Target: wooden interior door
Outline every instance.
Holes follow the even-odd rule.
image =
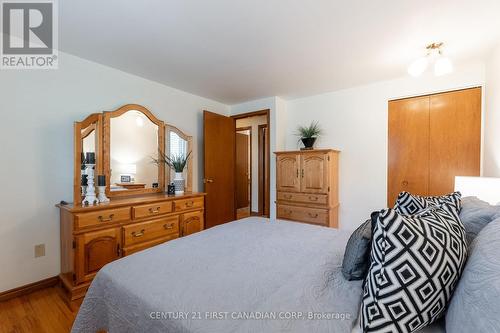
[[[76,240],[77,246],[76,251],[75,266],[76,282],[80,283],[91,280],[101,267],[119,258],[121,249],[121,229],[118,227],[98,231],[85,233],[77,236]]]
[[[205,227],[208,228],[235,220],[235,128],[234,119],[218,114],[207,111],[204,111],[204,180],[206,196],[205,201],[205,212],[206,216]]]
[[[430,96],[430,164],[429,195],[441,195],[453,192],[455,176],[480,176],[481,126],[481,87],[463,90],[443,93]]]
[[[259,125],[258,128],[259,133],[258,140],[258,154],[259,192],[258,196],[259,204],[258,202],[259,215],[269,216],[269,195],[270,197],[269,188],[269,163],[268,140],[268,129],[267,125]]]
[[[320,152],[318,153],[306,153],[301,156],[301,182],[300,180],[301,188],[301,192],[310,193],[328,193],[328,161],[328,154]]]
[[[402,191],[406,191],[420,195],[428,195],[429,189],[429,96],[412,98],[392,101],[389,102],[388,143],[388,177],[387,204],[389,207],[393,206],[398,195]]]
[[[283,155],[278,155],[276,164],[277,166],[277,190],[279,191],[300,192],[300,180],[299,176],[300,160],[300,155],[296,154],[285,154]]]
[[[235,179],[236,187],[236,208],[238,209],[248,207],[250,206],[250,170],[249,166],[250,160],[249,156],[250,150],[250,135],[245,134],[236,132],[236,181]]]

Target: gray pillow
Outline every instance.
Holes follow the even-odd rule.
[[[471,333],[469,332],[481,333],[500,332],[500,315],[499,315],[500,303],[500,218],[497,218],[486,226],[479,234],[473,242],[469,254],[469,258],[460,281],[456,289],[450,304],[446,317],[446,331],[456,333]]]
[[[345,278],[350,281],[353,280],[360,280],[365,278],[369,268],[372,230],[372,224],[371,219],[365,222],[352,233],[346,246],[342,267],[342,273]]]
[[[475,197],[466,197],[462,199],[462,209],[460,213],[460,218],[465,227],[467,241],[469,245],[483,228],[497,216],[500,217],[500,206],[493,206]]]

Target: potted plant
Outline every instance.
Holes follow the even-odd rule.
[[[298,126],[297,129],[297,135],[304,145],[304,149],[313,149],[314,144],[317,138],[322,134],[322,130],[319,125],[318,122],[310,122],[312,123],[308,126]]]
[[[173,181],[175,188],[175,194],[183,194],[185,186],[185,181],[183,177],[183,172],[186,167],[191,154],[191,151],[186,155],[183,154],[168,156],[159,150],[159,158],[157,159],[153,158],[154,163],[158,164],[163,163],[171,169],[175,170],[175,177]]]

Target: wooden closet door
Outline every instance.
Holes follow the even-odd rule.
[[[429,195],[443,195],[453,191],[455,176],[480,176],[481,123],[481,88],[469,89],[438,94],[430,96],[430,164]]]
[[[402,191],[406,191],[420,195],[428,195],[429,173],[429,96],[390,101],[389,106],[388,141],[388,184],[387,203],[389,207],[393,206],[398,195]]]
[[[306,153],[301,156],[301,192],[310,193],[321,193],[328,194],[328,177],[329,173],[328,166],[328,154],[320,152],[321,153]]]
[[[277,155],[277,191],[284,191],[299,192],[300,190],[299,165],[300,167],[300,156],[293,154],[286,154],[282,155]]]

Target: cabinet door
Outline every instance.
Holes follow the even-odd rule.
[[[387,204],[389,207],[393,206],[398,195],[402,191],[407,191],[419,195],[428,195],[429,187],[429,104],[430,100],[429,96],[398,100],[389,102],[388,129],[388,175]],[[368,159],[365,163],[369,163]]]
[[[329,174],[328,165],[328,153],[318,152],[320,153],[309,153],[301,155],[301,167],[300,176],[301,192],[312,193],[328,193],[328,178]]]
[[[196,211],[194,212],[184,213],[182,217],[182,236],[186,236],[200,231],[204,229],[204,212],[202,211]]]
[[[76,283],[80,283],[91,280],[99,270],[101,268],[108,263],[120,258],[121,246],[121,238],[120,227],[91,232],[86,233],[76,236],[76,252],[75,265]]]
[[[300,155],[287,154],[283,155],[277,155],[277,191],[284,191],[299,192],[300,190],[299,165],[300,167]]]
[[[480,176],[481,146],[481,88],[468,89],[432,95],[430,99],[430,130],[429,195],[441,195],[453,192],[454,188],[455,176]]]

